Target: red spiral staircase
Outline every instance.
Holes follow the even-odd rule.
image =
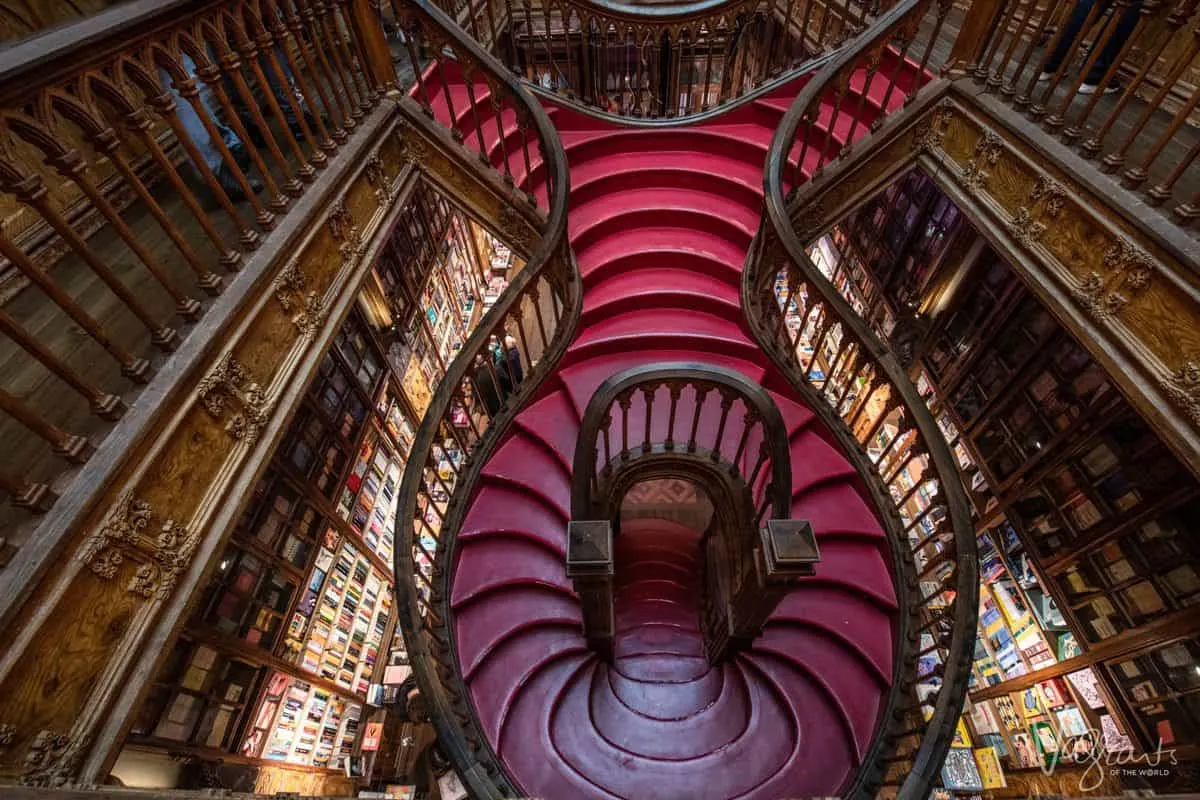
[[[741,270],[761,216],[763,163],[776,126],[808,77],[802,77],[699,123],[639,127],[608,121],[545,100],[571,167],[569,238],[583,279],[583,309],[573,341],[484,465],[456,540],[448,584],[448,613],[459,673],[482,731],[510,779],[527,795],[551,798],[769,798],[834,794],[849,784],[872,746],[894,678],[897,600],[887,540],[861,479],[832,436],[753,341],[739,299]],[[784,599],[751,647],[716,665],[706,658],[700,620],[700,532],[666,520],[627,521],[616,540],[615,635],[611,664],[587,648],[578,598],[564,569],[571,504],[572,458],[585,406],[602,381],[630,367],[667,361],[704,363],[731,369],[766,388],[784,416],[792,460],[792,517],[810,521],[822,553],[815,572]],[[491,154],[497,166],[518,145],[515,116],[508,113],[497,126],[482,77],[468,87],[459,71],[445,63],[425,74],[424,90],[436,121],[466,133],[466,145]],[[791,153],[804,155],[803,176],[823,151],[866,133],[873,114],[900,106],[919,69],[889,50],[868,84],[861,70],[846,87],[863,112],[838,118],[826,102],[813,128],[823,141]],[[541,164],[535,159],[514,181],[544,199]],[[714,434],[715,416],[706,416],[700,436]]]

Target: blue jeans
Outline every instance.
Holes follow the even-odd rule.
[[[1136,27],[1142,0],[1135,0],[1119,17],[1115,12],[1111,14],[1097,35],[1097,42],[1101,40],[1111,25],[1117,25],[1083,81],[1090,85],[1098,85],[1119,54],[1121,49]],[[1062,34],[1049,60],[1043,68],[1044,72],[1055,72],[1078,45],[1077,39],[1083,31],[1083,27],[1097,0],[1078,0],[1064,27]],[[1111,0],[1100,0],[1102,10],[1111,5]]]
[[[186,133],[198,149],[205,164],[215,173],[223,164],[221,153],[195,108],[172,87],[176,97],[177,114]],[[220,121],[219,106],[214,97],[210,87],[202,80],[197,79],[200,100],[213,122],[225,146],[233,151],[243,148],[242,142],[234,130]],[[183,55],[183,65],[190,77],[196,78],[196,67],[194,62],[189,56]],[[170,76],[164,71],[160,71],[160,75],[167,86],[171,85]]]
[[[178,116],[184,129],[199,151],[204,162],[215,172],[222,166],[223,162],[220,151],[193,106],[176,92]],[[294,78],[289,64],[278,46],[276,54],[287,85],[280,85],[270,65],[261,65],[270,91],[278,103],[289,127],[294,127],[297,123],[288,94],[293,92]],[[197,80],[200,101],[210,116],[223,143],[233,152],[243,150],[243,143],[233,128],[221,121],[221,111],[210,87],[202,80]],[[237,114],[244,120],[250,119],[239,94],[230,79],[225,78],[226,91]],[[182,59],[184,67],[190,77],[196,78],[196,67],[194,61],[185,54]],[[160,71],[161,78],[170,86],[170,78],[165,71]],[[297,99],[297,103],[303,111],[303,100]]]

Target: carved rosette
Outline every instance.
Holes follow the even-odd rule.
[[[1166,393],[1171,400],[1186,414],[1193,425],[1200,426],[1200,361],[1189,360],[1181,367],[1169,376],[1164,387]]]
[[[314,291],[309,290],[307,284],[296,263],[294,262],[283,269],[271,284],[270,291],[285,312],[292,315],[292,321],[303,338],[312,338],[324,323],[327,313],[324,300]]]
[[[236,406],[226,425],[226,429],[235,440],[253,444],[269,418],[272,405],[260,385],[231,353],[226,353],[209,374],[203,378],[197,388],[198,397],[201,405],[214,419],[224,420],[226,409]]]
[[[147,598],[166,600],[189,561],[201,537],[174,520],[166,518],[155,532],[152,523],[158,516],[149,504],[136,498],[131,490],[126,490],[105,517],[99,528],[88,535],[76,558],[102,579],[111,580],[116,577],[127,556],[139,563],[134,577],[127,586],[128,591]]]

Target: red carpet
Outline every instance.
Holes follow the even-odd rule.
[[[570,236],[585,283],[584,314],[572,347],[491,459],[462,530],[452,583],[453,620],[460,662],[483,729],[510,774],[527,795],[548,798],[772,798],[836,794],[852,777],[870,744],[891,683],[895,603],[887,543],[853,469],[749,337],[739,303],[739,280],[747,248],[760,220],[763,163],[771,135],[802,79],[754,104],[701,125],[635,130],[552,107],[571,167]],[[572,456],[583,407],[602,380],[631,365],[667,361],[704,361],[737,370],[770,391],[788,423],[793,461],[793,514],[812,522],[822,552],[817,571],[784,601],[751,649],[719,667],[706,663],[699,626],[698,536],[678,524],[657,520],[626,522],[617,541],[617,637],[613,666],[602,662],[584,646],[577,601],[564,571]],[[467,121],[465,90],[454,84],[457,115]],[[873,84],[868,111],[887,87],[882,74]],[[849,132],[849,113],[841,114],[835,138]],[[486,110],[486,90],[481,83],[476,98]],[[903,102],[902,85],[890,104]],[[444,102],[434,110],[446,122]]]

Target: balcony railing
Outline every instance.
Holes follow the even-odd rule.
[[[473,0],[448,0],[442,5],[478,41],[487,43],[495,54],[536,91],[599,113],[646,120],[691,117],[768,88],[774,81],[824,57],[861,30],[879,9],[881,3],[844,0],[757,0],[749,2],[722,0],[648,6],[593,0]]]
[[[841,99],[845,86],[873,81],[885,51],[904,56],[925,68],[950,6],[907,0],[884,14],[807,83],[779,126],[767,158],[765,215],[743,272],[743,300],[756,338],[789,379],[828,420],[849,453],[867,469],[861,470],[883,511],[898,574],[906,576],[900,606],[909,612],[900,652],[896,695],[857,786],[907,798],[925,798],[948,749],[965,697],[974,644],[978,586],[974,531],[965,494],[944,439],[895,354],[877,337],[808,256],[797,233],[785,189],[846,156],[847,147],[832,151],[814,125],[821,104],[832,105],[831,115],[851,114],[850,128],[858,126],[862,108]],[[886,100],[871,118],[876,127],[883,125],[890,106]],[[922,74],[907,91],[913,92],[928,80]]]
[[[72,468],[87,461],[100,441],[229,284],[289,213],[383,97],[384,86],[368,67],[360,6],[345,2],[271,0],[249,3],[222,0],[200,4],[179,2],[122,7],[0,50],[0,333],[0,359],[6,379],[0,387],[0,434],[7,446],[0,472],[0,528],[9,530],[48,509],[69,480]]]
[[[1119,0],[1107,3],[1090,0],[1060,0],[1043,4],[1016,0],[993,0],[973,4],[963,26],[973,76],[986,92],[1002,99],[1041,127],[1049,135],[1070,146],[1150,204],[1164,208],[1179,224],[1192,225],[1200,216],[1200,170],[1197,166],[1200,146],[1196,108],[1200,100],[1200,33],[1196,27],[1197,0]]]
[[[397,581],[397,609],[413,670],[432,710],[441,748],[456,766],[473,797],[515,796],[471,709],[457,666],[448,614],[448,580],[457,531],[481,469],[515,415],[565,352],[581,312],[582,283],[565,235],[569,187],[566,157],[546,112],[507,69],[453,23],[450,17],[424,0],[392,0],[406,45],[408,67],[419,78],[403,102],[419,109],[467,152],[471,151],[514,191],[513,206],[500,212],[511,217],[525,208],[536,215],[537,236],[521,244],[529,253],[527,262],[447,367],[416,434],[400,488],[397,509],[397,524],[395,575],[413,577]],[[457,109],[445,78],[453,71],[464,76],[469,110]],[[476,104],[486,91],[494,122],[485,130]]]

